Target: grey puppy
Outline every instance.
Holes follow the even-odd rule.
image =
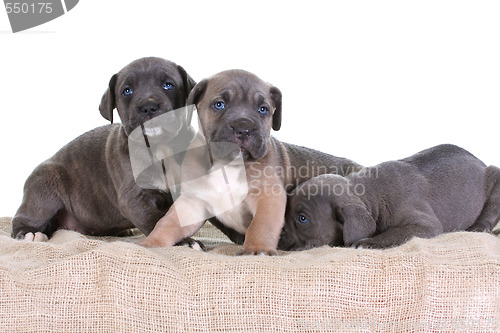
[[[132,173],[128,142],[128,136],[134,129],[150,119],[186,105],[187,96],[196,83],[182,67],[165,59],[150,57],[134,61],[112,76],[99,108],[102,116],[113,123],[113,109],[117,108],[122,124],[113,124],[100,127],[86,133],[67,144],[52,157],[38,166],[28,178],[25,184],[23,201],[12,221],[12,236],[16,238],[39,241],[47,239],[59,228],[68,229],[91,235],[114,235],[137,226],[144,234],[149,234],[157,222],[166,212],[172,204],[172,198],[167,192],[153,189],[144,189],[137,186]],[[194,136],[186,126],[182,126],[176,136],[165,144],[189,144],[190,138]],[[154,140],[155,130],[147,133],[150,140]]]
[[[423,151],[402,160],[386,162],[343,177],[332,175],[322,175],[305,182],[295,189],[289,199],[285,225],[279,247],[286,250],[306,249],[323,245],[337,246],[341,245],[357,247],[384,248],[400,245],[413,237],[429,238],[443,233],[462,230],[479,231],[491,231],[500,218],[500,169],[494,166],[487,166],[474,156],[462,148],[452,145],[441,145]]]

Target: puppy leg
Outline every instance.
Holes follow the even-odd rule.
[[[205,252],[206,251],[206,247],[205,246],[201,241],[193,239],[194,238],[188,237],[175,244],[175,246],[182,246],[189,247],[196,250],[201,252]]]
[[[24,239],[30,241],[46,241],[58,227],[58,216],[63,213],[65,206],[61,198],[62,192],[64,189],[62,184],[66,175],[64,170],[60,166],[49,164],[42,164],[34,170],[25,183],[23,200],[12,221],[12,237],[18,239]]]
[[[279,195],[264,195],[259,199],[256,213],[251,223],[246,232],[244,244],[242,249],[238,251],[237,255],[255,255],[260,254],[277,255],[277,246],[281,232],[285,222],[284,220],[286,205],[286,195],[284,191]]]
[[[486,178],[485,185],[487,197],[484,207],[476,221],[467,231],[472,231],[481,232],[486,231],[488,232],[492,230],[500,219],[500,169],[494,166],[489,166],[486,171]]]
[[[167,247],[172,246],[195,234],[203,225],[205,223],[204,216],[204,205],[200,202],[181,195],[174,203],[174,204],[168,211],[165,216],[160,219],[151,233],[146,238],[139,242],[139,245],[146,247]],[[180,218],[181,212],[182,214],[182,218]]]
[[[119,206],[120,213],[125,217],[146,236],[150,234],[159,220],[164,217],[168,210],[173,204],[173,200],[170,193],[163,193],[159,191],[146,189],[137,189],[136,193],[124,196],[120,199]],[[134,188],[134,184],[130,183],[127,188]]]
[[[352,247],[357,248],[380,248],[378,249],[393,247],[400,245],[414,237],[429,238],[436,236],[444,232],[440,222],[434,216],[422,213],[404,219],[395,226],[389,228],[383,232],[376,236],[369,238],[362,239],[352,244]]]

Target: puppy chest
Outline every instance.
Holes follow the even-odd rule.
[[[245,234],[247,229],[251,222],[253,218],[254,214],[244,202],[238,206],[231,210],[225,212],[217,216],[220,222],[222,222],[225,226],[235,230],[241,234]]]
[[[244,234],[254,215],[246,203],[248,192],[248,186],[244,172],[230,168],[222,168],[213,173],[210,178],[210,182],[208,188],[212,192],[208,195],[212,200],[208,201],[211,207],[210,208],[212,215],[217,217],[224,225]]]
[[[248,186],[244,169],[234,168],[230,166],[226,166],[214,170],[210,170],[206,175],[181,184],[181,193],[197,198],[197,201],[203,204],[206,214],[205,218],[217,216],[219,220],[227,226],[241,233],[245,233],[246,229],[251,222],[253,214],[250,208],[245,202],[248,195]]]

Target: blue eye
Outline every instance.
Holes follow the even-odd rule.
[[[302,214],[298,214],[296,217],[296,221],[301,224],[305,224],[309,223],[309,219],[304,215]]]
[[[225,105],[224,101],[219,101],[215,102],[213,106],[216,110],[221,111],[225,109]]]
[[[172,83],[166,82],[163,84],[163,88],[166,90],[170,90],[174,89],[174,87]]]
[[[263,115],[264,115],[268,112],[268,108],[265,106],[261,106],[258,110],[259,113]]]
[[[126,87],[123,91],[123,93],[122,91],[123,95],[128,96],[132,94],[133,92],[131,88],[130,87]]]

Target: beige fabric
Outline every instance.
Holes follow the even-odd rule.
[[[58,231],[48,243],[31,243],[10,239],[10,218],[2,218],[0,224],[0,332],[323,332],[496,332],[500,331],[500,240],[493,235],[461,232],[444,235],[431,240],[415,239],[398,248],[386,250],[359,250],[325,247],[302,252],[289,252],[277,257],[235,257],[238,246],[230,244],[212,227],[207,224],[202,231],[201,237],[216,247],[205,253],[182,247],[163,249],[144,249],[132,243],[141,236],[125,238],[90,238],[71,231]]]

